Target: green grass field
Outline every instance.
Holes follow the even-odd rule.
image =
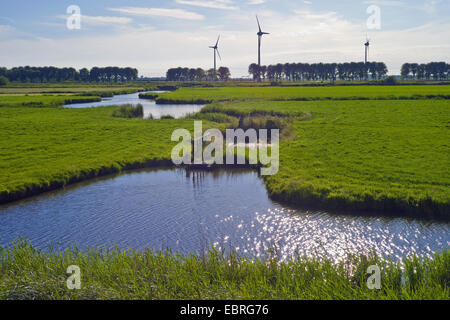
[[[101,97],[93,96],[85,96],[63,95],[42,95],[39,94],[35,95],[0,95],[0,107],[58,107],[67,104],[79,103],[96,102],[101,101]]]
[[[431,259],[406,258],[400,263],[392,263],[374,256],[364,257],[350,256],[344,263],[336,263],[326,260],[298,259],[280,263],[269,256],[256,260],[241,257],[232,253],[226,256],[213,250],[202,256],[182,256],[170,253],[146,251],[143,252],[95,249],[84,252],[75,249],[64,252],[39,252],[25,242],[20,242],[4,250],[0,250],[0,299],[51,300],[114,299],[177,300],[190,299],[201,300],[205,299],[260,300],[424,300],[448,300],[450,296],[449,287],[450,254],[447,250],[441,254],[437,254]],[[72,265],[79,266],[81,273],[81,290],[71,290],[67,288],[67,268]],[[367,270],[370,265],[377,265],[381,270],[381,290],[370,290],[367,285],[368,277]]]
[[[193,121],[181,120],[174,121],[166,120],[151,120],[114,118],[111,113],[118,108],[65,109],[57,108],[14,108],[2,107],[0,111],[0,129],[2,138],[0,142],[0,202],[16,199],[63,186],[68,183],[83,180],[104,174],[117,172],[122,169],[156,165],[164,163],[169,164],[171,149],[175,144],[170,141],[172,132],[178,128],[193,128]]]
[[[450,99],[450,87],[443,85],[418,85],[416,86],[340,86],[318,87],[256,87],[252,88],[246,87],[225,87],[203,88],[181,88],[174,92],[160,94],[156,101],[159,103],[202,103],[226,101],[253,100],[371,100],[378,99],[383,100],[441,98],[446,99]]]

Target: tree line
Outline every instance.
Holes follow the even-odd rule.
[[[265,66],[259,66],[256,64],[250,64],[248,72],[252,75],[254,80],[263,79],[261,80],[279,81],[283,80],[292,81],[336,81],[337,79],[344,80],[354,80],[381,79],[387,75],[388,69],[385,63],[381,62],[368,62],[367,64],[363,62],[352,62],[348,63],[316,63],[312,64],[306,63],[290,63]]]
[[[167,81],[214,81],[216,80],[227,81],[230,79],[231,75],[229,68],[225,67],[221,67],[216,71],[213,69],[205,70],[201,68],[185,68],[180,67],[169,69],[166,74]]]
[[[91,69],[84,68],[79,70],[72,68],[42,67],[34,67],[27,66],[23,67],[17,67],[10,69],[4,68],[0,68],[0,77],[4,77],[11,82],[23,82],[42,83],[74,81],[77,82],[124,82],[133,81],[138,78],[138,70],[134,68],[106,67],[105,68],[95,67]]]
[[[401,77],[404,79],[412,78],[418,80],[445,80],[450,78],[450,64],[443,62],[431,62],[427,64],[409,63],[403,64],[401,70]]]

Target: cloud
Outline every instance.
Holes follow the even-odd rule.
[[[231,10],[238,10],[239,8],[235,6],[232,6],[233,2],[234,1],[226,0],[213,0],[209,1],[199,0],[176,0],[176,3],[184,5],[196,6],[200,7],[216,9]]]
[[[153,16],[173,18],[177,19],[194,20],[203,20],[204,16],[201,15],[194,12],[187,11],[182,9],[176,9],[154,8],[130,7],[125,7],[121,8],[109,8],[108,10],[121,13],[138,16]]]
[[[304,1],[303,0],[304,4],[310,5],[313,3],[310,1]]]
[[[365,4],[371,4],[383,6],[400,7],[408,6],[407,5],[404,1],[400,1],[382,0],[367,0],[369,1],[364,1]]]
[[[82,23],[87,23],[91,25],[95,25],[114,24],[127,24],[132,22],[132,18],[121,17],[101,16],[90,16],[82,15],[81,19]]]
[[[249,0],[248,3],[248,4],[253,5],[257,5],[265,3],[265,0]]]
[[[131,23],[133,20],[130,18],[124,17],[102,16],[93,16],[81,15],[81,22],[82,24],[86,24],[92,26],[115,25],[123,25]],[[50,26],[57,26],[61,25],[57,23],[46,22],[42,22],[39,24],[45,25],[43,24]],[[67,20],[68,16],[69,15],[61,15],[57,17],[60,19]]]

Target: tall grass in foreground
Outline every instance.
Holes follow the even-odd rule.
[[[144,115],[143,107],[141,104],[135,105],[127,104],[119,107],[119,109],[113,111],[112,115],[113,117],[122,118],[142,118]]]
[[[215,250],[211,250],[203,256],[194,255],[186,256],[164,252],[105,250],[97,249],[82,251],[74,249],[63,252],[55,251],[47,253],[36,250],[26,242],[18,241],[6,250],[0,248],[0,299],[218,299],[449,299],[450,273],[450,252],[446,251],[441,254],[435,254],[433,259],[406,258],[402,263],[393,263],[375,256],[350,257],[346,262],[336,264],[328,260],[306,259],[297,259],[281,263],[269,256],[257,260],[242,257],[235,253],[225,255]],[[381,279],[382,285],[381,290],[369,290],[366,285],[368,276],[366,272],[369,265],[378,265],[382,271]],[[66,283],[68,276],[66,272],[69,265],[78,265],[81,270],[81,290],[67,290]]]

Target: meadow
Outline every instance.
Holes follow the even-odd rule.
[[[180,121],[129,119],[113,118],[112,114],[117,108],[68,109],[54,108],[17,108],[1,107],[0,112],[0,129],[2,138],[0,142],[0,202],[10,201],[64,186],[69,183],[84,180],[105,174],[118,172],[125,168],[136,168],[164,164],[170,164],[171,140],[172,131],[180,127],[194,127],[191,121]]]
[[[288,100],[298,100],[302,101],[315,100],[395,100],[399,99],[403,100],[416,99],[450,99],[450,90],[448,86],[442,85],[391,86],[373,86],[325,86],[321,87],[305,86],[290,87],[286,86],[268,87],[222,87],[200,88],[181,88],[174,92],[159,94],[156,100],[159,104],[172,103],[205,103],[229,101],[256,100],[275,100],[279,101]]]
[[[155,300],[217,300],[374,300],[446,300],[450,298],[449,285],[450,251],[435,254],[432,259],[406,258],[400,263],[389,262],[374,255],[364,256],[349,256],[345,262],[337,263],[326,260],[305,259],[300,257],[280,263],[269,254],[264,258],[256,260],[242,257],[233,252],[227,255],[212,249],[203,255],[183,256],[168,252],[96,249],[81,251],[76,248],[62,252],[55,249],[49,252],[40,252],[25,242],[18,241],[8,248],[0,249],[0,299],[23,300],[81,300],[85,299],[124,300],[130,299]],[[81,290],[71,290],[67,288],[67,268],[72,265],[79,266],[81,273]],[[370,265],[377,265],[381,271],[381,290],[370,290],[367,285],[368,277],[367,270]]]
[[[0,95],[0,107],[58,107],[62,105],[68,104],[81,103],[96,102],[101,101],[101,97],[94,96],[61,95],[44,95],[38,94],[36,95]]]

